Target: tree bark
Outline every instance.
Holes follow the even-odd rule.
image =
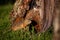
[[[60,1],[59,0],[55,0],[55,9],[54,13],[55,13],[53,21],[53,25],[54,29],[53,32],[54,30],[54,40],[60,40]]]

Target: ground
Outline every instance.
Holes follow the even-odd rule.
[[[27,30],[22,30],[24,29],[17,31],[10,31],[9,29],[10,27],[9,14],[12,8],[12,5],[10,4],[6,5],[4,5],[0,6],[0,40],[52,40],[52,33],[51,29],[48,30],[44,33],[36,33],[38,34],[34,33],[34,29],[33,27],[31,33],[28,28],[27,26]]]

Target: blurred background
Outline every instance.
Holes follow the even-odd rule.
[[[13,3],[17,0],[0,0],[0,5],[4,5],[11,4],[15,4]]]

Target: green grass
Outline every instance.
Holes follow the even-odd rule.
[[[9,4],[9,5],[0,6],[0,40],[51,40],[52,38],[52,34],[50,30],[46,31],[48,32],[42,33],[37,33],[39,34],[34,33],[34,29],[33,27],[31,33],[28,28],[30,27],[27,27],[27,30],[23,30],[15,31],[16,32],[12,31],[9,31],[10,23],[9,18],[9,14],[12,8],[12,5]]]

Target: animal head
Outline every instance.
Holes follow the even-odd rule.
[[[12,25],[11,29],[14,31],[19,30],[24,28],[29,24],[32,22],[29,20],[24,20],[21,18],[16,18],[16,19]]]

